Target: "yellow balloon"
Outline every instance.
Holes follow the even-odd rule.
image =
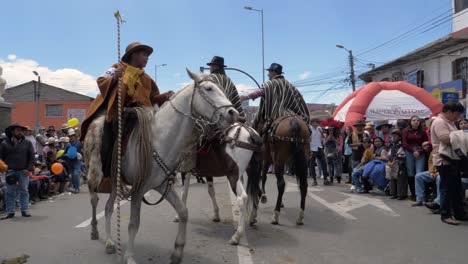
[[[64,150],[59,150],[56,154],[56,158],[58,158],[64,154]]]
[[[67,124],[71,127],[75,127],[79,125],[79,120],[77,118],[73,118],[69,120],[68,119]]]

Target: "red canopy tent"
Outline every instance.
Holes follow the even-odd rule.
[[[423,89],[403,81],[398,82],[372,82],[363,86],[348,96],[336,109],[333,115],[333,119],[344,122],[346,126],[353,125],[356,121],[361,120],[373,121],[384,120],[409,119],[413,116],[417,116],[424,118],[437,114],[442,110],[443,104],[435,98],[429,93]]]

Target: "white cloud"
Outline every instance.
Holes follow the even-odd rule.
[[[75,69],[67,68],[53,70],[46,66],[42,66],[36,61],[29,59],[17,59],[15,55],[12,54],[7,56],[10,61],[6,61],[0,58],[0,65],[3,69],[3,77],[7,82],[7,87],[15,86],[32,80],[36,80],[37,78],[32,71],[37,71],[41,77],[41,82],[71,91],[91,96],[95,96],[98,92],[96,81],[96,78],[92,76]]]
[[[306,78],[310,77],[311,73],[310,71],[306,71],[304,72],[299,75],[299,79],[301,80],[308,79]]]
[[[190,82],[185,82],[177,83],[177,84],[179,88],[179,89],[183,89],[184,88],[190,84],[194,83],[192,82],[194,81]]]
[[[240,83],[242,84],[236,84],[236,87],[238,91],[238,93],[249,93],[253,92],[256,88],[255,88],[252,86],[244,84]]]

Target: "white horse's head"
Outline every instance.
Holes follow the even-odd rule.
[[[221,89],[207,76],[194,73],[187,69],[188,74],[194,82],[193,86],[192,113],[204,117],[204,118],[216,123],[223,128],[235,122],[239,114],[232,104],[227,98]]]

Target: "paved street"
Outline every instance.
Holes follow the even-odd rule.
[[[296,226],[295,221],[298,213],[299,195],[294,177],[287,177],[288,183],[284,201],[285,207],[280,216],[280,225],[274,226],[269,223],[273,212],[273,201],[276,196],[276,178],[271,175],[268,179],[268,203],[261,206],[256,227],[247,229],[247,237],[239,247],[227,244],[234,231],[233,227],[237,216],[225,178],[214,180],[220,209],[221,223],[211,222],[212,209],[206,186],[192,181],[189,199],[189,221],[184,263],[201,263],[205,264],[226,263],[348,263],[466,263],[466,253],[468,233],[468,223],[456,227],[442,224],[438,216],[428,214],[427,208],[411,208],[408,201],[395,201],[378,194],[362,195],[350,194],[346,185],[310,187],[306,207],[305,226]],[[40,202],[32,206],[31,212],[33,216],[29,219],[20,217],[0,222],[0,259],[12,258],[25,254],[31,255],[28,263],[116,263],[117,255],[105,255],[104,250],[104,218],[99,219],[100,241],[90,241],[89,219],[91,210],[87,191],[83,189],[79,195],[62,195],[53,200]],[[177,224],[173,223],[174,210],[165,202],[156,207],[143,206],[141,225],[136,241],[137,263],[169,263],[169,258],[175,239]],[[129,202],[122,205],[124,233],[122,238],[126,241],[126,227],[129,217]],[[97,212],[102,212],[106,197],[102,195]],[[151,201],[157,199],[156,194],[151,194]]]

